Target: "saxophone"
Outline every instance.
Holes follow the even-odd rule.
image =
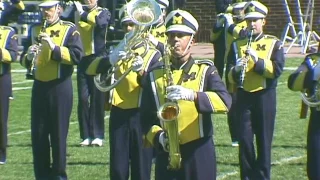
[[[164,149],[168,150],[169,154],[169,160],[168,169],[175,170],[176,170],[180,169],[181,165],[181,158],[179,138],[178,123],[178,122],[177,118],[180,113],[180,110],[178,105],[177,102],[169,100],[170,99],[165,99],[165,103],[158,109],[157,114],[157,115],[161,122],[163,130],[165,131],[166,136],[168,140],[167,147],[164,147]],[[164,64],[165,78],[164,76],[165,82],[164,81],[165,87],[169,86],[174,85],[171,69],[170,65],[171,65],[170,59],[171,55],[171,48],[167,46],[165,49],[165,52],[163,58]]]
[[[41,46],[42,46],[40,42],[41,42],[41,39],[39,38],[37,38],[37,48],[33,53],[34,55],[31,61],[31,63],[30,67],[27,68],[26,79],[34,79],[34,75],[35,65],[39,55],[41,51]],[[45,19],[43,25],[41,28],[40,32],[45,32],[45,30],[47,26],[47,22]]]

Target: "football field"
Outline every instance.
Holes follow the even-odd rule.
[[[290,91],[287,87],[287,79],[292,70],[300,64],[302,60],[290,58],[286,62],[286,69],[279,79],[278,87],[277,106],[277,112],[274,137],[272,149],[272,180],[306,180],[306,136],[308,121],[307,119],[299,119],[300,106],[301,102],[300,93]],[[24,69],[16,62],[12,67],[13,90],[14,100],[10,100],[10,110],[8,128],[8,141],[9,145],[6,165],[0,165],[0,180],[30,180],[34,179],[33,173],[31,141],[30,134],[30,103],[31,89],[33,81],[25,80],[25,72],[19,71]],[[68,139],[67,160],[67,172],[70,180],[109,180],[109,165],[108,128],[109,112],[106,113],[105,122],[105,139],[103,147],[80,147],[79,127],[77,120],[77,102],[76,73],[74,73],[73,78],[74,97],[73,110],[71,116]],[[238,148],[232,147],[228,128],[226,115],[214,115],[214,141],[216,146],[216,150],[218,174],[217,180],[230,180],[239,179]]]

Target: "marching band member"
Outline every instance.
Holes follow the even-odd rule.
[[[296,71],[291,74],[288,79],[288,87],[293,91],[302,91],[307,90],[310,94],[317,93],[316,95],[319,99],[319,91],[315,92],[315,85],[319,84],[320,76],[320,61],[319,63],[320,56],[319,52],[318,53],[310,54],[306,56],[303,63],[298,67]],[[320,116],[320,111],[319,107],[310,107],[311,112],[309,121],[307,137],[307,172],[309,180],[316,180],[320,179],[320,171],[319,173],[320,165],[320,153],[319,155],[320,144],[319,140],[320,136],[320,126],[319,122]]]
[[[133,66],[133,72],[131,72],[112,90],[111,101],[112,105],[111,107],[109,123],[110,171],[110,180],[128,180],[130,171],[132,180],[150,180],[152,157],[152,148],[143,148],[142,134],[139,109],[142,90],[137,81],[150,68],[154,66],[159,62],[161,55],[159,51],[151,47],[150,49],[146,50],[144,45],[140,42],[130,48],[139,55],[135,58],[126,60],[121,64],[119,69],[115,72],[115,76],[121,76],[129,67]],[[116,48],[115,48],[113,53],[105,58],[98,58],[90,64],[87,70],[87,74],[93,75],[107,72],[111,65],[119,64],[118,60],[126,57],[124,52]],[[120,11],[121,22],[124,32],[132,31],[135,25],[129,17],[126,10],[125,5]],[[145,54],[143,57],[139,56]],[[116,56],[113,55],[117,52]],[[142,53],[146,51],[148,53]]]
[[[276,37],[263,34],[263,27],[266,23],[265,18],[269,9],[258,1],[250,1],[245,10],[245,20],[247,21],[248,29],[251,31],[246,38],[240,38],[233,43],[228,58],[228,64],[233,64],[228,74],[229,83],[237,84],[238,88],[236,94],[237,98],[235,107],[239,123],[239,155],[241,179],[270,179],[271,159],[271,149],[276,112],[276,94],[277,80],[283,71],[284,63],[284,56],[280,41]],[[254,149],[254,136],[255,134],[257,145],[257,158]]]
[[[10,2],[0,2],[0,12],[1,10],[0,17],[0,25],[4,25],[7,26],[12,19],[12,17],[16,17],[17,16],[25,10],[25,6],[23,2],[24,1],[18,0],[10,0]]]
[[[174,10],[167,15],[166,23],[168,39],[168,44],[173,48],[171,52],[173,56],[169,58],[172,63],[171,69],[156,68],[146,75],[143,85],[143,91],[141,109],[141,118],[145,135],[145,145],[152,145],[158,149],[155,171],[155,176],[156,180],[168,180],[172,179],[187,180],[216,179],[216,163],[214,143],[212,138],[213,128],[211,118],[211,113],[226,113],[230,107],[231,99],[227,91],[225,86],[217,72],[216,68],[211,61],[203,60],[196,60],[191,57],[190,49],[194,43],[194,37],[198,29],[198,22],[189,12],[181,10]],[[156,124],[160,123],[157,117],[157,111],[164,102],[166,91],[168,92],[167,99],[177,102],[181,112],[177,120],[179,125],[178,129],[179,141],[175,143],[180,147],[182,160],[180,169],[176,171],[167,169],[169,154],[161,149],[167,150],[167,143],[166,134],[162,128]],[[175,85],[164,88],[166,70],[172,71],[172,78]]]
[[[98,146],[102,146],[104,137],[104,111],[105,93],[98,90],[93,81],[94,76],[85,74],[85,69],[82,68],[83,64],[88,64],[88,62],[93,61],[96,57],[103,56],[106,52],[106,38],[107,30],[110,18],[110,14],[109,10],[97,6],[97,0],[86,0],[85,2],[87,6],[84,10],[79,1],[74,2],[77,12],[80,17],[79,21],[74,22],[78,28],[83,43],[84,55],[78,66],[77,73],[78,99],[78,120],[80,128],[80,136],[83,141],[79,145],[84,146],[93,145]]]
[[[236,17],[230,20],[226,20],[228,25],[226,25],[225,30],[226,31],[225,44],[226,44],[224,56],[224,63],[227,63],[227,60],[231,45],[234,40],[241,37],[245,37],[245,32],[244,34],[246,27],[247,27],[246,22],[243,18],[244,18],[244,9],[247,2],[238,2],[233,4],[232,15]],[[232,142],[232,146],[237,147],[238,145],[238,135],[239,127],[237,117],[235,110],[236,98],[235,86],[229,82],[228,77],[227,75],[230,69],[230,65],[226,64],[226,70],[225,74],[226,84],[228,90],[232,98],[232,104],[229,112],[228,113],[228,124]],[[229,19],[229,16],[228,18],[225,19]]]
[[[42,179],[67,179],[66,168],[66,143],[73,100],[73,92],[71,76],[73,72],[73,65],[78,64],[82,55],[82,45],[79,33],[73,23],[63,21],[59,19],[60,8],[59,1],[49,0],[44,0],[39,6],[45,20],[42,29],[39,25],[32,28],[32,37],[30,37],[30,43],[36,39],[40,39],[40,44],[33,43],[29,48],[27,52],[21,59],[21,64],[26,67],[34,59],[35,68],[34,73],[34,81],[32,89],[31,106],[31,132],[35,180]],[[52,154],[49,152],[52,148]]]
[[[16,60],[18,54],[17,49],[18,44],[17,37],[13,28],[6,26],[0,26],[0,32],[1,36],[0,41],[1,46],[0,47],[0,104],[0,142],[0,165],[6,163],[7,133],[8,122],[9,104],[9,97],[11,94],[12,88],[11,90],[12,85],[11,78],[11,63]]]

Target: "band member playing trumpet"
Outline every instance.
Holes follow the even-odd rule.
[[[110,55],[104,58],[97,58],[90,64],[87,70],[87,74],[94,75],[107,73],[111,65],[117,69],[114,73],[115,79],[118,79],[119,84],[115,86],[111,93],[111,106],[109,123],[110,171],[110,180],[128,180],[130,171],[130,176],[132,180],[150,180],[152,157],[152,148],[143,148],[142,134],[141,127],[139,108],[141,100],[141,96],[142,90],[139,85],[138,81],[143,75],[147,71],[158,63],[161,57],[161,53],[152,46],[151,42],[136,40],[134,36],[133,38],[121,41],[118,46],[114,48]],[[126,33],[125,38],[128,37],[137,30],[139,25],[134,23],[130,17],[127,10],[127,4],[120,11],[121,24],[123,29]],[[118,77],[122,76],[130,67],[133,70],[120,81]],[[127,42],[127,45],[132,44],[132,47],[121,47],[122,42]],[[131,51],[132,55],[125,53],[125,49]],[[150,43],[147,47],[145,43]]]
[[[0,116],[0,165],[6,163],[7,145],[7,131],[8,123],[9,103],[9,97],[12,91],[11,86],[12,82],[11,81],[11,63],[16,60],[18,54],[17,49],[17,37],[13,28],[6,26],[0,26],[0,32],[1,36],[0,41],[1,46],[0,47],[0,70],[1,68],[0,75]]]
[[[245,19],[250,30],[249,37],[237,39],[232,45],[228,58],[228,62],[231,66],[228,75],[229,82],[239,86],[236,93],[237,99],[235,108],[239,123],[239,155],[241,179],[270,179],[271,157],[271,147],[274,129],[276,110],[276,94],[277,80],[283,71],[284,63],[284,56],[280,41],[276,37],[263,34],[263,27],[266,22],[265,18],[269,9],[258,1],[250,1],[245,10]],[[257,145],[257,157],[254,148],[254,136],[255,134]]]
[[[293,91],[304,91],[306,90],[309,95],[312,99],[309,100],[312,102],[306,102],[310,107],[311,112],[309,121],[307,137],[307,172],[309,180],[315,180],[320,179],[320,171],[319,173],[320,165],[320,153],[319,155],[320,144],[319,140],[320,136],[320,126],[319,122],[320,116],[320,89],[319,91],[320,85],[319,86],[320,78],[320,56],[319,52],[314,54],[310,54],[306,56],[303,63],[298,67],[296,71],[291,74],[288,79],[288,87]],[[312,105],[316,103],[318,105]]]
[[[141,118],[145,135],[145,145],[152,145],[158,149],[155,171],[155,179],[158,180],[191,180],[216,179],[216,163],[214,143],[212,138],[213,128],[211,118],[211,113],[226,113],[231,105],[231,99],[227,91],[225,86],[217,72],[216,68],[210,60],[196,60],[191,57],[190,49],[194,44],[194,37],[198,29],[198,22],[189,12],[181,10],[174,10],[167,15],[166,19],[166,23],[168,39],[168,46],[173,48],[167,48],[163,57],[164,65],[159,68],[156,68],[146,75],[143,85],[143,93],[141,103]],[[178,118],[173,120],[179,124],[173,129],[165,129],[166,126],[158,126],[163,123],[159,119],[171,118],[171,114],[167,114],[165,108],[163,108],[167,101],[176,104],[177,108],[171,112],[177,112],[172,115]],[[169,163],[169,158],[175,158],[169,155],[175,149],[180,151],[175,153],[182,159],[177,159],[177,162]],[[169,138],[172,133],[178,135],[175,143]],[[168,169],[168,164],[173,169]],[[158,110],[159,120],[157,117]]]
[[[27,52],[21,59],[21,63],[24,67],[29,64],[34,64],[34,81],[32,89],[31,106],[31,131],[34,169],[35,179],[67,179],[66,168],[66,143],[70,118],[73,101],[73,92],[71,76],[73,72],[73,65],[79,64],[82,54],[82,44],[79,33],[73,23],[63,21],[59,19],[60,8],[59,1],[47,0],[39,4],[40,9],[45,20],[43,27],[39,26],[34,26],[31,30],[33,36],[29,38],[30,45],[35,39],[39,39],[40,43],[34,43],[34,45],[30,46]],[[39,49],[36,54],[33,50]],[[34,59],[33,63],[29,62]]]
[[[84,146],[93,145],[98,146],[102,146],[104,137],[104,111],[105,93],[98,90],[93,81],[94,76],[85,74],[85,68],[82,68],[84,64],[93,61],[97,57],[106,55],[106,40],[105,42],[111,14],[106,8],[97,7],[97,0],[85,0],[86,7],[84,8],[78,0],[74,2],[77,12],[76,16],[79,20],[75,22],[78,28],[83,43],[84,55],[78,66],[77,76],[78,96],[78,118],[80,130],[80,136],[83,141],[79,145]]]

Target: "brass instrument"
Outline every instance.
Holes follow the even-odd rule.
[[[319,109],[320,111],[320,81],[314,81],[313,85],[313,89],[309,92],[306,91],[302,92],[301,91],[301,96],[302,100],[307,106],[312,107],[316,107],[318,111]],[[313,65],[313,67],[320,63],[320,60],[318,60],[316,64]],[[319,56],[320,54],[317,53],[313,54]],[[312,54],[311,54],[307,56],[312,56]]]
[[[34,79],[34,75],[35,65],[37,60],[40,53],[42,44],[41,45],[41,40],[39,37],[37,40],[37,48],[33,53],[34,55],[31,61],[31,65],[28,69],[27,67],[26,79]],[[45,30],[47,26],[47,22],[48,21],[44,20],[43,25],[41,28],[40,33],[43,32],[45,32]]]
[[[144,35],[148,32],[148,26],[157,23],[161,17],[162,12],[158,3],[153,0],[134,0],[127,3],[126,10],[129,17],[136,25],[133,30],[127,33],[124,38],[111,52],[109,56],[110,57],[114,56],[118,57],[120,51],[126,52],[126,56],[123,58],[117,61],[121,63],[116,63],[108,70],[107,74],[99,74],[94,77],[94,82],[96,86],[100,91],[104,92],[109,91],[114,88],[132,71],[132,67],[128,68],[120,77],[114,77],[114,74],[120,67],[124,62],[136,56],[136,55],[132,50],[133,47],[139,43],[143,44],[145,51],[141,54],[142,57],[148,52],[149,48],[149,43],[147,39]],[[109,85],[108,84],[113,76],[116,80]]]
[[[180,169],[181,165],[181,158],[179,138],[178,124],[178,120],[177,120],[179,113],[180,115],[180,110],[178,105],[177,102],[166,99],[166,102],[158,109],[157,114],[157,115],[161,122],[163,130],[164,130],[168,141],[167,147],[163,147],[169,152],[169,160],[168,169],[176,170]],[[171,55],[171,48],[167,47],[166,47],[164,56],[163,56],[165,76],[165,87],[169,86],[174,85],[171,69],[171,63],[170,59]]]
[[[248,53],[246,52],[246,56],[244,57],[245,61],[244,66],[240,72],[239,83],[238,88],[243,88],[244,84],[246,69],[247,71],[248,62],[249,58],[250,58]],[[251,47],[253,35],[253,28],[250,33],[250,36],[246,46],[246,50],[247,52]]]

